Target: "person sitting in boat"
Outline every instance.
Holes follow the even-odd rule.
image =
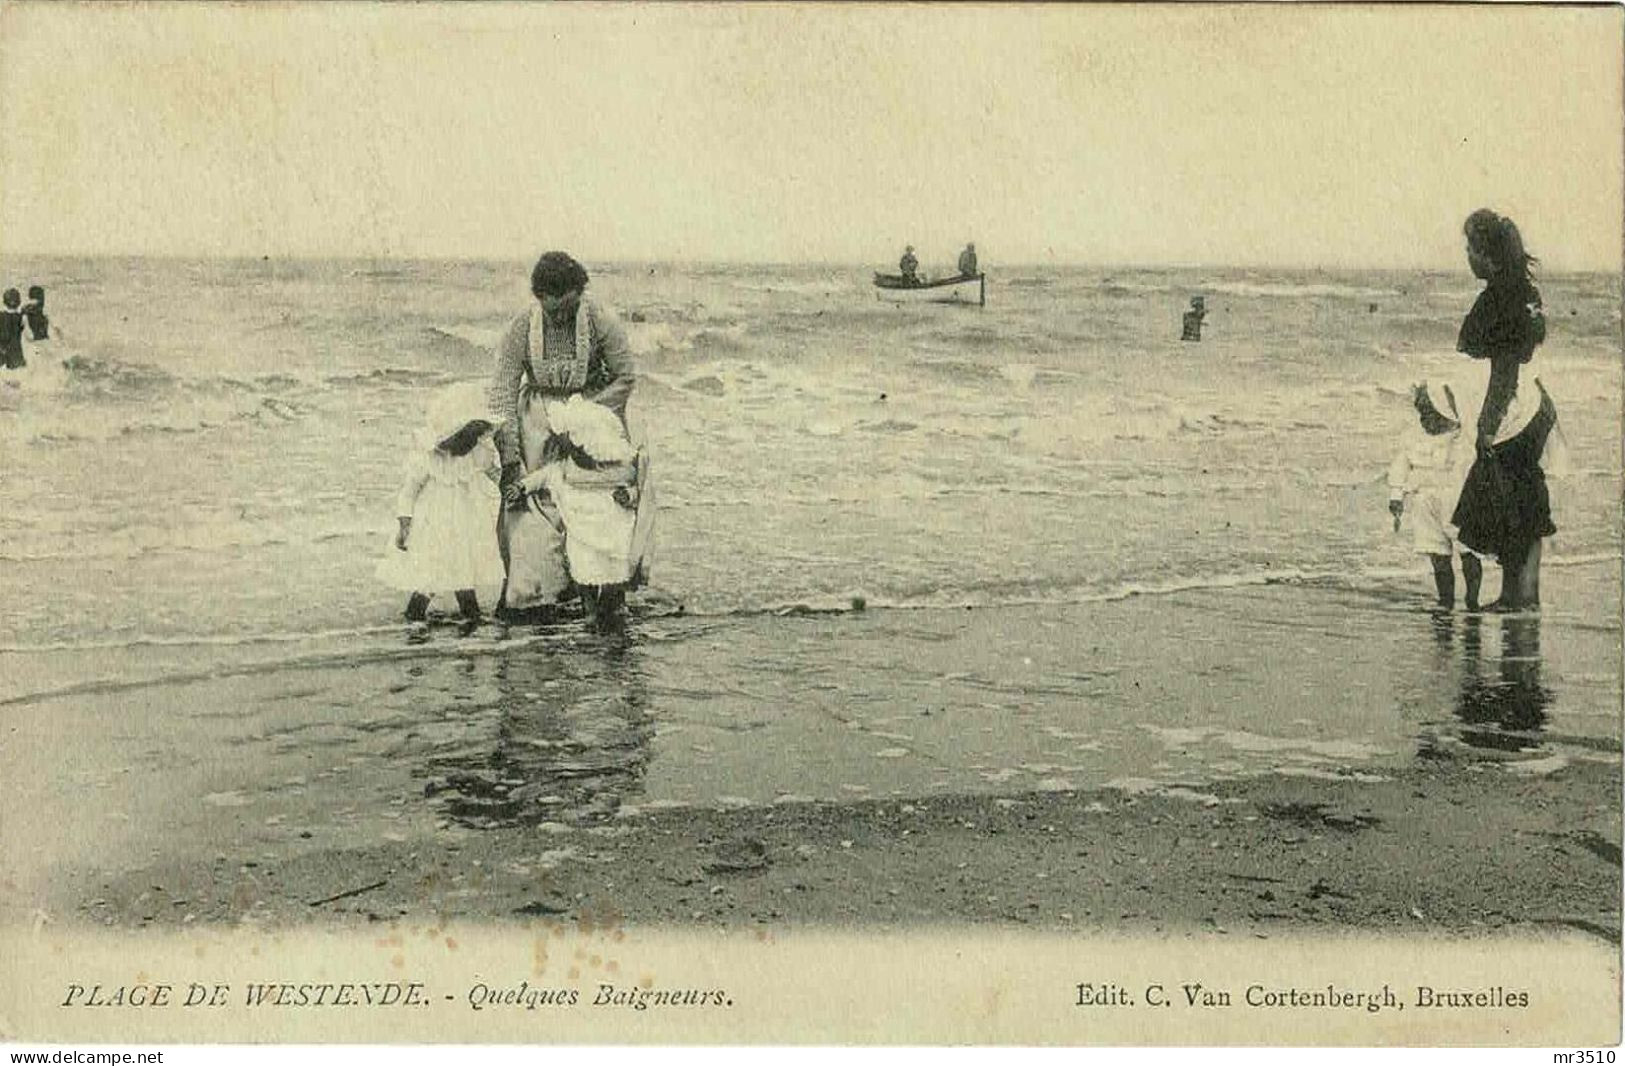
[[[913,245],[907,245],[899,263],[899,270],[902,277],[908,284],[919,284],[921,280],[918,275],[918,268],[919,262],[914,253]]]
[[[503,420],[495,439],[501,458],[501,486],[504,505],[499,523],[499,536],[509,576],[499,609],[513,609],[551,605],[570,583],[563,566],[563,539],[548,501],[526,493],[520,483],[524,475],[556,457],[542,410],[543,403],[578,395],[610,409],[625,426],[626,407],[634,385],[636,370],[624,327],[610,312],[585,292],[590,276],[578,261],[560,250],[541,255],[531,274],[531,289],[536,302],[512,321],[499,343],[490,393],[491,410]]]
[[[960,253],[957,264],[958,272],[961,277],[975,277],[978,273],[978,262],[974,243],[967,243],[965,249]]]

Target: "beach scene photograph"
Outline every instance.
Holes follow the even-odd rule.
[[[0,601],[0,1040],[44,1042],[1611,1045],[1620,1037],[1622,601],[1622,15],[1610,6],[50,4],[0,6]],[[314,1001],[415,995],[423,1011],[304,1011]]]

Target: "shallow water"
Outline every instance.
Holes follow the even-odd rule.
[[[1561,783],[1567,765],[1619,761],[1619,632],[1556,610],[1545,616],[1436,614],[1396,583],[1361,591],[1299,583],[1142,596],[1102,604],[715,618],[643,617],[621,636],[591,636],[577,625],[459,633],[450,624],[366,651],[275,660],[10,703],[0,760],[18,816],[0,820],[0,845],[35,859],[13,877],[27,899],[56,875],[111,870],[166,857],[287,857],[307,849],[395,841],[436,847],[482,829],[528,825],[561,848],[643,811],[1060,791],[1155,791],[1213,804],[1215,783],[1269,772],[1365,781],[1439,761]],[[1549,575],[1554,595],[1619,594],[1612,567],[1576,566]]]
[[[1463,275],[992,269],[987,307],[893,307],[876,299],[861,268],[595,267],[594,289],[627,318],[642,371],[631,420],[656,451],[661,507],[653,590],[625,639],[612,647],[567,628],[406,635],[394,595],[372,581],[403,456],[433,387],[487,373],[490,343],[525,299],[523,263],[7,262],[7,273],[46,285],[59,336],[22,376],[0,383],[0,594],[11,607],[0,645],[0,712],[34,738],[56,735],[40,716],[111,732],[102,747],[84,746],[87,773],[138,772],[143,751],[198,795],[264,794],[285,770],[313,798],[338,801],[291,768],[331,756],[362,760],[342,805],[374,830],[393,814],[479,826],[570,812],[590,820],[638,805],[1180,783],[1265,770],[1378,773],[1392,761],[1498,749],[1533,760],[1619,751],[1619,279],[1563,276],[1542,282],[1553,335],[1532,366],[1558,400],[1574,467],[1552,490],[1559,535],[1550,543],[1538,656],[1520,626],[1498,618],[1431,620],[1426,565],[1389,526],[1383,473],[1410,414],[1405,386],[1423,376],[1482,377],[1485,366],[1447,352],[1475,286]],[[1211,309],[1202,344],[1179,343],[1179,313],[1197,291]]]

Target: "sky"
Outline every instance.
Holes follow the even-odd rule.
[[[1621,9],[1487,6],[663,5],[218,4],[54,5],[23,0],[0,9],[0,253],[521,258],[558,246],[590,260],[893,263],[907,242],[931,265],[974,240],[985,262],[1435,268],[1462,266],[1461,220],[1482,205],[1512,215],[1548,269],[1621,269],[1625,156]]]

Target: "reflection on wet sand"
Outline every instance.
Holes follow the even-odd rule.
[[[498,659],[493,670],[495,732],[471,750],[465,744],[457,753],[432,756],[427,766],[431,777],[425,791],[449,818],[472,828],[538,824],[590,825],[612,819],[624,800],[642,794],[654,731],[637,650],[629,635],[618,633],[585,639],[581,644],[557,651],[529,647]]]
[[[1460,674],[1454,710],[1459,726],[1453,732],[1459,741],[1473,748],[1504,752],[1526,751],[1541,745],[1553,694],[1542,682],[1541,621],[1538,613],[1494,616],[1440,612],[1432,616],[1433,631],[1442,651],[1459,654]],[[1486,638],[1499,629],[1501,654],[1492,665],[1485,653]],[[1440,758],[1436,737],[1424,737],[1420,756]]]
[[[1551,694],[1541,683],[1540,620],[1538,614],[1501,617],[1501,652],[1497,677],[1487,677],[1483,665],[1482,642],[1484,619],[1477,615],[1464,616],[1462,636],[1464,672],[1456,713],[1466,727],[1461,732],[1462,741],[1474,747],[1514,751],[1534,746],[1538,741],[1530,735],[1540,732],[1546,723]]]
[[[1059,790],[1099,786],[1204,788],[1212,781],[1279,772],[1342,776],[1378,773],[1419,757],[1463,764],[1506,763],[1508,772],[1536,775],[1618,752],[1616,678],[1604,671],[1614,633],[1580,626],[1561,609],[1543,616],[1427,612],[1379,598],[1375,607],[1337,591],[1285,588],[1019,612],[868,612],[856,617],[635,619],[630,633],[593,635],[572,623],[493,629],[479,639],[434,640],[434,653],[384,665],[398,724],[414,806],[440,829],[629,825],[633,812],[889,798]],[[1290,628],[1295,648],[1283,657],[1256,637]],[[1079,668],[1076,633],[1088,626],[1088,667]],[[1024,651],[1019,659],[990,650],[1015,639]]]

